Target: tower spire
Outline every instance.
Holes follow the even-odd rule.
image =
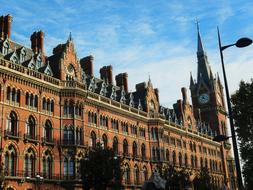
[[[197,53],[202,53],[203,55],[204,51],[204,50],[201,38],[199,27],[199,21],[198,20],[196,21],[197,27],[197,33],[198,37],[197,46]]]
[[[202,78],[204,80],[206,84],[209,84],[211,75],[211,69],[209,64],[208,61],[206,54],[204,50],[200,33],[199,24],[198,20],[197,23],[197,50],[198,68],[198,75],[197,79],[198,83]]]

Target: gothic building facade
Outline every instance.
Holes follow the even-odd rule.
[[[99,142],[105,147],[112,147],[116,153],[124,159],[123,172],[124,170],[123,182],[125,189],[139,189],[144,182],[158,166],[164,163],[168,163],[178,168],[183,167],[192,172],[193,176],[203,167],[207,167],[211,173],[213,184],[220,188],[227,181],[231,189],[235,189],[235,179],[233,161],[230,155],[230,142],[219,143],[212,140],[216,134],[227,134],[226,113],[224,102],[223,88],[218,76],[213,76],[211,69],[198,32],[198,48],[197,52],[198,64],[198,72],[197,81],[190,79],[190,88],[193,106],[190,104],[186,88],[182,88],[182,100],[178,100],[171,109],[160,105],[158,89],[153,87],[151,80],[137,84],[134,92],[128,92],[128,73],[121,73],[115,76],[116,85],[113,79],[112,66],[105,66],[100,69],[100,78],[94,76],[93,69],[94,57],[88,56],[78,60],[71,35],[66,42],[55,47],[51,56],[44,55],[44,33],[40,31],[34,32],[31,36],[31,47],[29,48],[11,40],[11,29],[12,19],[10,15],[0,17],[0,129],[1,151],[0,160],[2,171],[1,183],[9,190],[29,189],[78,189],[82,187],[80,177],[80,162],[89,147],[94,147]]]

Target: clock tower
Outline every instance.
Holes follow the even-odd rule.
[[[191,92],[194,115],[196,119],[202,122],[209,124],[212,130],[216,132],[216,134],[222,134],[227,135],[226,124],[226,117],[227,115],[225,110],[224,101],[223,88],[220,81],[218,74],[214,77],[205,51],[202,42],[199,30],[199,27],[197,27],[197,63],[198,67],[197,74],[197,81],[194,81],[192,75],[190,79],[190,88]]]

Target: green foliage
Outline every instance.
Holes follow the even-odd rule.
[[[203,168],[201,168],[200,172],[196,177],[194,180],[194,189],[196,190],[200,190],[209,189],[209,190],[213,189],[211,183],[211,177],[209,173],[207,168],[205,167]]]
[[[112,187],[114,189],[120,189],[121,185],[122,177],[121,165],[122,161],[121,158],[116,156],[111,148],[107,148],[103,149],[99,143],[94,149],[90,149],[87,156],[81,161],[81,173],[83,182],[85,189],[89,189],[93,188],[96,190],[105,190],[107,186],[108,187]]]
[[[233,112],[233,116],[235,121],[236,129],[239,140],[239,145],[242,159],[244,164],[243,165],[243,172],[245,183],[246,189],[253,189],[253,179],[252,175],[253,167],[253,80],[250,81],[252,82],[246,83],[248,82],[241,81],[239,88],[233,96],[232,94]]]
[[[166,181],[166,189],[169,190],[178,190],[183,189],[189,186],[190,184],[190,177],[191,173],[187,171],[183,168],[181,169],[177,169],[173,166],[171,165],[165,165],[161,170],[160,168],[161,177],[165,179]]]

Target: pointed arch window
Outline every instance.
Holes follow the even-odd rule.
[[[182,164],[182,155],[183,154],[179,153],[179,165],[181,168]]]
[[[15,149],[12,145],[9,145],[8,148],[5,153],[5,175],[10,176],[14,176],[16,175],[16,171],[17,157],[17,153]]]
[[[137,158],[135,157],[139,156],[136,154],[138,154],[137,145],[135,141],[134,140],[132,149],[133,153],[133,157]]]
[[[144,142],[141,147],[141,153],[142,159],[146,159],[146,148]]]
[[[33,139],[35,139],[36,135],[35,134],[35,129],[36,125],[35,120],[33,116],[29,116],[27,124],[26,138]]]
[[[52,164],[53,162],[52,157],[49,151],[46,151],[44,156],[43,157],[43,177],[49,179],[53,178],[52,177]]]
[[[96,136],[95,132],[92,131],[90,137],[90,143],[92,148],[95,148],[96,146]]]
[[[139,183],[139,169],[137,165],[135,165],[134,168],[134,184],[138,185]]]
[[[128,164],[125,164],[125,168],[124,173],[125,184],[130,184],[130,168]]]
[[[143,177],[144,181],[147,181],[148,179],[148,171],[145,165],[143,168]]]
[[[117,137],[114,137],[113,140],[113,150],[115,155],[119,154],[118,153],[118,141]]]
[[[173,164],[175,167],[176,163],[176,152],[174,150],[172,155],[173,159]]]
[[[123,144],[123,155],[127,156],[128,154],[128,143],[126,139],[124,139]]]
[[[9,135],[14,136],[18,136],[18,130],[17,132],[18,125],[18,121],[16,113],[13,111],[12,111],[9,116],[8,120],[8,124],[6,134]]]
[[[48,119],[45,124],[45,135],[44,133],[45,141],[48,142],[52,142],[53,140],[52,135],[53,137],[52,132],[53,132],[52,129],[52,125],[50,121]]]
[[[106,134],[103,134],[102,139],[103,142],[102,143],[103,148],[106,149],[108,145],[108,140]]]
[[[36,159],[34,151],[30,148],[29,148],[25,154],[25,175],[31,177],[35,177],[35,165]]]

